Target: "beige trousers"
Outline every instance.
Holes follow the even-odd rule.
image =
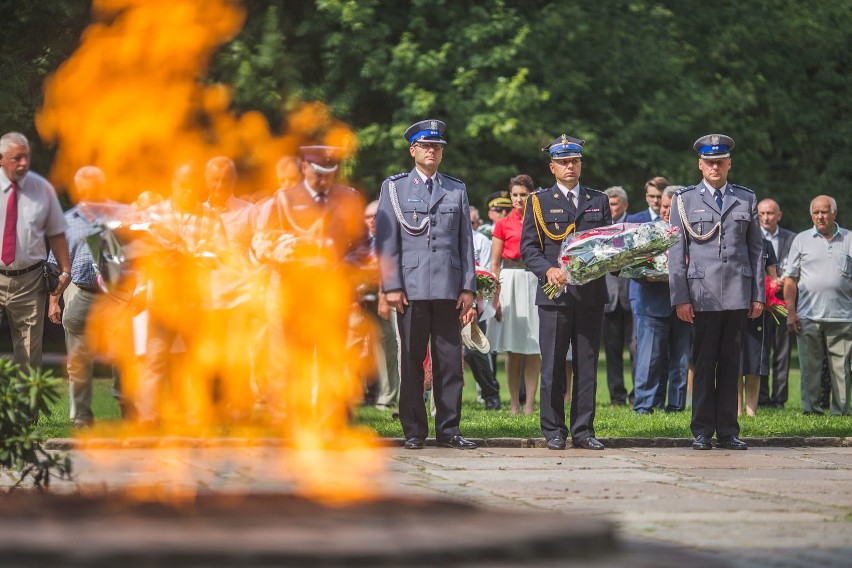
[[[42,344],[47,296],[42,269],[36,269],[24,274],[10,277],[0,274],[0,307],[3,316],[9,323],[15,359],[24,371],[29,365],[35,368],[40,368],[42,363]]]

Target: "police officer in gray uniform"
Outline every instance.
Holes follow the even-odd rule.
[[[604,193],[579,185],[584,141],[564,134],[542,150],[549,153],[550,169],[556,179],[555,186],[534,192],[527,201],[521,237],[521,254],[528,269],[534,273],[542,285],[548,283],[566,287],[562,294],[550,300],[540,287],[536,299],[539,312],[539,341],[542,356],[540,398],[540,425],[549,450],[564,450],[569,429],[565,421],[564,399],[566,379],[566,359],[569,343],[574,349],[572,361],[575,378],[570,413],[570,432],[574,446],[592,450],[604,450],[604,445],[595,438],[594,426],[597,368],[605,305],[608,298],[605,280],[600,278],[580,286],[567,285],[567,278],[557,264],[562,242],[572,232],[610,225],[612,221],[608,198]]]
[[[379,257],[382,288],[391,307],[399,313],[397,320],[400,334],[400,390],[399,411],[407,449],[422,449],[428,433],[428,424],[424,398],[424,361],[430,339],[436,418],[435,422],[436,440],[439,446],[472,449],[476,444],[464,438],[459,429],[463,381],[461,326],[474,319],[475,266],[468,198],[464,182],[436,171],[443,157],[445,123],[439,120],[424,120],[409,127],[404,135],[416,167],[409,172],[392,176],[383,181],[376,220],[376,244]]]
[[[718,447],[743,451],[748,447],[740,438],[737,417],[737,391],[740,372],[740,356],[747,318],[756,318],[762,313],[765,297],[762,235],[759,229],[755,194],[750,189],[726,182],[731,165],[730,151],[734,146],[734,140],[722,134],[711,134],[698,139],[693,145],[699,156],[698,166],[703,175],[702,183],[678,190],[672,205],[671,224],[681,229],[681,237],[669,252],[669,277],[671,301],[680,319],[696,325],[692,357],[695,364],[691,429],[694,437],[693,449],[711,450],[711,440],[715,432]]]

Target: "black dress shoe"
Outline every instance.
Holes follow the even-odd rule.
[[[499,398],[495,397],[496,398],[490,398],[485,401],[485,410],[492,411],[501,410],[501,402]]]
[[[593,436],[591,436],[582,440],[574,442],[574,447],[581,448],[589,450],[604,450],[605,446]]]
[[[439,440],[437,445],[441,447],[447,447],[459,449],[475,449],[478,447],[476,443],[468,440],[461,435],[456,435],[448,439]]]
[[[747,444],[736,436],[732,436],[725,438],[721,438],[717,440],[717,448],[721,448],[733,450],[747,450],[748,448]]]
[[[699,435],[695,437],[691,447],[695,450],[708,450],[712,449],[711,437],[704,435]]]
[[[417,437],[411,437],[405,440],[404,447],[406,449],[424,449],[424,439]]]
[[[564,450],[566,447],[566,443],[565,439],[560,436],[556,436],[546,441],[548,450]]]

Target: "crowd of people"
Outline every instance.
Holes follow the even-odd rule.
[[[232,377],[207,386],[213,392],[231,391],[227,398],[237,416],[265,399],[263,386],[288,375],[268,353],[296,322],[281,305],[248,313],[235,307],[257,293],[238,275],[250,272],[260,256],[252,241],[257,232],[285,232],[353,267],[376,267],[374,281],[358,288],[358,313],[372,325],[328,349],[364,346],[364,402],[399,415],[408,449],[422,448],[429,430],[427,415],[431,403],[437,445],[464,449],[477,447],[460,432],[463,361],[470,367],[486,410],[502,409],[496,354],[504,356],[510,413],[534,414],[537,393],[542,432],[550,449],[565,449],[569,435],[575,447],[604,449],[594,430],[598,356],[604,343],[610,404],[629,405],[636,414],[683,411],[691,405],[695,450],[717,446],[743,450],[737,416],[787,404],[791,341],[798,342],[804,414],[849,414],[852,364],[852,237],[836,223],[837,205],[830,196],[816,196],[809,206],[814,228],[797,234],[779,226],[780,205],[728,180],[734,141],[725,135],[708,135],[695,142],[701,179],[696,185],[678,187],[659,175],[645,183],[646,208],[631,214],[627,192],[617,185],[600,192],[580,185],[584,141],[563,134],[544,147],[554,184],[539,190],[530,175],[517,174],[487,200],[487,224],[469,202],[465,182],[439,171],[446,143],[444,122],[424,119],[404,132],[414,168],[384,180],[379,199],[367,205],[359,191],[336,182],[342,152],[329,146],[306,146],[278,163],[279,190],[234,196],[238,173],[231,159],[218,155],[202,166],[181,163],[174,172],[170,195],[143,193],[131,208],[152,213],[160,237],[176,238],[197,254],[211,243],[227,243],[227,263],[188,263],[180,270],[160,272],[139,290],[105,292],[90,238],[95,230],[90,210],[76,205],[63,214],[53,186],[29,168],[29,142],[14,131],[0,138],[0,218],[4,222],[0,280],[0,306],[11,330],[16,362],[39,367],[44,316],[65,329],[72,422],[81,428],[92,425],[92,363],[96,352],[106,352],[115,363],[127,357],[142,361],[138,377],[116,376],[115,394],[125,415],[149,423],[159,419],[161,393],[170,373],[183,372],[174,351],[194,349],[192,327],[207,325],[228,330],[234,343],[212,362],[211,376]],[[614,273],[580,286],[569,285],[557,259],[563,240],[576,232],[617,223],[645,223],[661,220],[681,229],[681,237],[668,253],[669,278],[623,278]],[[73,196],[77,203],[110,203],[105,175],[94,166],[83,166],[74,178]],[[107,295],[133,313],[133,332],[129,336],[105,323],[99,333],[112,339],[101,343],[89,327]],[[130,247],[139,264],[174,265],[172,248]],[[500,282],[494,299],[477,298],[476,269],[490,270]],[[484,331],[491,353],[464,344],[461,330],[472,325]],[[59,286],[47,291],[42,268],[46,261],[59,267]],[[767,293],[784,299],[787,319],[766,312]],[[180,285],[187,278],[209,283],[202,292]],[[633,390],[625,382],[625,348],[628,354]],[[562,291],[551,298],[542,289],[548,283]],[[229,356],[235,349],[251,351],[251,358]],[[131,397],[121,383],[137,384]]]

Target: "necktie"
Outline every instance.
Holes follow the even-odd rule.
[[[567,192],[567,196],[569,207],[569,212],[575,213],[576,211],[575,195],[574,195],[573,191],[569,191]]]
[[[721,212],[723,204],[722,194],[720,190],[716,190],[715,193],[715,200],[718,207],[720,211]]]
[[[319,193],[315,196],[315,201],[320,207],[324,207],[326,203],[327,199],[327,195],[323,192]]]
[[[18,213],[17,204],[16,186],[13,182],[10,187],[6,208],[6,214],[2,245],[2,253],[0,253],[0,259],[4,264],[9,265],[15,260],[16,244],[16,233]]]
[[[431,194],[432,193],[433,185],[433,180],[432,178],[428,178],[425,183],[427,191]]]

